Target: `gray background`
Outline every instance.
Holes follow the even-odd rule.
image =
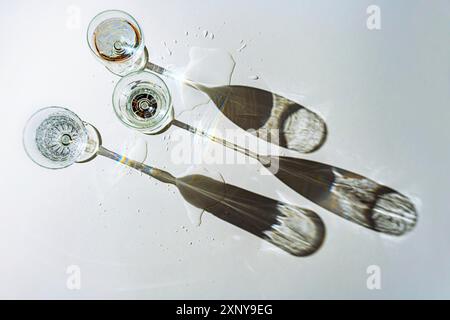
[[[0,55],[1,128],[0,217],[0,298],[450,298],[449,141],[449,23],[450,5],[447,1],[127,1],[0,1]],[[329,136],[324,148],[304,158],[318,160],[357,172],[396,189],[412,198],[419,211],[419,223],[412,232],[401,238],[383,236],[347,222],[311,203],[283,185],[274,177],[259,174],[257,164],[213,166],[227,181],[265,195],[313,209],[322,217],[328,227],[324,246],[310,258],[295,258],[206,213],[199,228],[190,224],[182,198],[176,190],[126,170],[105,158],[57,171],[46,170],[35,165],[26,157],[21,144],[23,127],[28,117],[40,107],[54,105],[69,107],[100,130],[106,145],[120,152],[126,140],[146,140],[149,152],[146,162],[165,168],[175,174],[183,174],[189,165],[174,165],[170,152],[173,143],[160,136],[140,136],[121,125],[112,113],[111,94],[117,78],[94,59],[87,46],[85,34],[90,19],[100,11],[114,8],[128,11],[141,23],[153,62],[184,67],[189,61],[189,47],[222,48],[231,52],[236,62],[232,83],[268,87],[282,94],[300,97],[299,101],[322,115],[328,124]],[[370,31],[366,28],[367,8],[371,3],[381,7],[381,30]],[[368,290],[366,285],[368,265],[381,266],[382,290]],[[66,268],[75,264],[81,269],[81,290],[68,290]],[[71,4],[80,10],[80,25],[68,24]],[[215,33],[214,40],[202,38],[203,29]],[[173,53],[170,57],[162,42],[170,44]],[[249,45],[237,53],[242,39]],[[256,81],[247,78],[254,73],[261,77]],[[209,144],[208,148],[222,149]]]

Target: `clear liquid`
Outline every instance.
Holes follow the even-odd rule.
[[[73,162],[77,159],[85,148],[87,138],[84,129],[78,123],[68,116],[62,115],[54,115],[49,117],[40,124],[36,131],[36,145],[41,154],[52,161],[68,163]]]
[[[128,125],[146,133],[152,133],[157,132],[165,127],[172,119],[172,110],[171,99],[167,89],[163,88],[157,84],[150,82],[138,80],[129,84],[121,95],[125,99],[120,99],[118,111],[118,116]]]
[[[152,128],[160,123],[160,122],[164,117],[167,111],[170,106],[166,96],[158,87],[147,83],[146,85],[135,88],[137,89],[132,90],[129,96],[125,110],[127,119],[134,125],[141,128]]]

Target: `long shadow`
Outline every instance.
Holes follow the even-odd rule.
[[[325,236],[325,227],[321,218],[313,211],[277,201],[235,186],[200,175],[191,175],[176,179],[176,185],[186,201],[195,206],[203,209],[217,217],[263,239],[268,241],[295,256],[307,256],[318,250],[322,243]]]
[[[323,243],[326,231],[323,221],[315,212],[266,197],[203,175],[195,174],[177,178],[167,172],[124,157],[101,146],[97,153],[131,167],[162,182],[175,185],[185,200],[194,206],[203,209],[219,218],[240,228],[260,238],[272,243],[283,250],[295,256],[307,256],[317,251]]]
[[[284,183],[297,192],[322,207],[350,221],[370,229],[390,235],[402,235],[414,228],[417,222],[417,213],[412,201],[395,190],[355,173],[326,164],[297,158],[256,155],[217,138],[213,137],[213,141],[221,141],[225,146],[229,146],[249,156],[256,158]],[[271,143],[303,153],[313,152],[322,146],[327,136],[327,126],[320,116],[297,103],[274,93],[254,87],[230,85],[210,87],[187,80],[181,80],[186,84],[207,94],[221,112],[239,127]],[[195,133],[202,131],[185,124],[177,125]],[[149,70],[155,65],[149,64]],[[155,72],[164,73],[162,69]]]
[[[392,235],[401,235],[411,230],[417,222],[417,213],[413,204],[407,197],[388,187],[355,173],[326,164],[302,159],[282,156],[278,157],[257,155],[258,160],[270,170],[279,179],[294,190],[315,203],[332,212],[348,220],[373,230]],[[231,86],[211,87],[195,84],[198,89],[206,93],[225,116],[241,128],[246,130],[257,129],[251,133],[271,143],[277,142],[281,146],[305,153],[317,150],[325,141],[327,134],[326,124],[317,114],[290,100],[268,91],[245,86]]]
[[[189,84],[207,94],[221,112],[239,127],[271,143],[277,144],[282,147],[302,153],[310,153],[317,150],[325,143],[327,135],[327,127],[323,119],[317,114],[303,106],[291,100],[271,92],[257,88],[245,86],[233,85],[210,87],[199,84]]]
[[[305,197],[324,208],[348,220],[373,230],[392,235],[402,235],[415,227],[417,220],[417,213],[414,205],[409,198],[390,188],[367,178],[352,172],[322,163],[302,159],[286,157],[268,157],[273,161],[277,161],[278,166],[268,167],[271,172],[284,183]]]
[[[327,135],[327,126],[323,119],[317,114],[296,102],[269,91],[253,87],[237,85],[228,85],[212,87],[186,79],[181,79],[169,70],[148,61],[145,70],[150,71],[176,79],[189,86],[206,94],[214,103],[217,108],[229,119],[239,127],[271,143],[302,153],[310,153],[317,150],[325,143]],[[149,53],[146,51],[147,59]]]

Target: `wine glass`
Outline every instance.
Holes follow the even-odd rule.
[[[99,14],[92,19],[88,27],[87,35],[87,39],[90,49],[99,60],[112,72],[117,75],[122,76],[144,68],[148,59],[147,54],[145,49],[144,38],[141,28],[135,19],[125,12],[118,10],[107,10]]]
[[[74,113],[66,108],[58,107],[49,107],[40,110],[34,114],[26,124],[24,132],[24,146],[27,154],[36,163],[46,168],[53,169],[65,168],[76,162],[85,162],[91,160],[97,155],[105,157],[137,170],[142,173],[165,183],[174,185],[188,203],[200,209],[206,210],[217,217],[269,242],[289,253],[296,256],[307,256],[318,250],[322,244],[325,236],[325,227],[320,217],[313,211],[269,198],[257,194],[202,174],[191,174],[180,177],[175,177],[168,172],[128,158],[102,147],[100,135],[94,127],[84,122]]]
[[[87,123],[82,121],[74,112],[62,107],[46,107],[35,112],[28,121],[24,129],[23,136],[23,144],[27,154],[34,162],[43,167],[51,169],[59,169],[67,167],[76,162],[85,162],[90,160],[95,157],[99,146],[101,142],[98,133],[94,127]]]
[[[153,73],[147,72],[135,72],[121,79],[117,84],[114,90],[112,99],[114,111],[121,122],[127,126],[147,134],[153,134],[161,132],[170,124],[174,116],[171,94],[166,84],[160,77]]]
[[[87,35],[89,46],[99,60],[110,70],[117,75],[124,76],[133,72],[147,70],[175,80],[207,95],[218,109],[230,120],[243,129],[255,129],[251,132],[261,139],[301,153],[309,153],[317,150],[326,142],[327,128],[324,121],[318,114],[295,102],[279,95],[265,90],[241,85],[209,86],[186,78],[182,75],[155,64],[149,60],[148,53],[144,43],[144,37],[140,26],[132,16],[122,11],[114,10],[105,11],[94,17],[89,26]],[[271,132],[281,132],[282,139],[277,139]],[[259,110],[252,117],[248,117],[249,110]]]

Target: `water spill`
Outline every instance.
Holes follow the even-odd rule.
[[[190,166],[183,174],[183,176],[205,176],[220,182],[225,183],[222,175],[218,171],[209,170],[202,166]],[[193,205],[188,202],[184,202],[188,217],[191,223],[195,226],[200,226],[202,221],[202,217],[205,210],[205,208],[200,208]]]
[[[235,62],[230,53],[223,49],[211,48],[207,48],[191,47],[189,54],[189,62],[186,68],[184,76],[187,79],[210,86],[216,86],[230,84],[233,71],[235,67]],[[185,85],[182,89],[182,96],[184,109],[179,108],[180,112],[194,108],[197,106],[205,104],[210,100],[208,96],[198,90],[196,90]]]

